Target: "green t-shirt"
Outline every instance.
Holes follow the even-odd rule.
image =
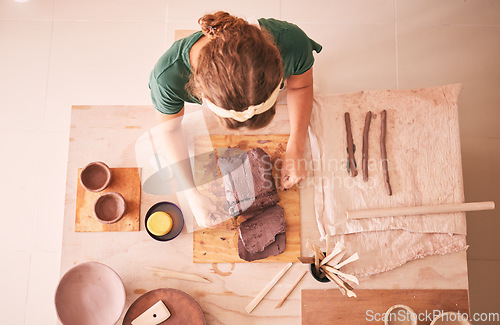
[[[198,31],[187,37],[176,41],[160,58],[150,75],[149,86],[153,103],[156,109],[165,114],[177,114],[183,107],[185,102],[202,104],[200,100],[188,92],[185,88],[191,77],[192,69],[189,58],[189,53],[192,47],[202,36],[202,32]],[[272,35],[281,55],[285,79],[292,75],[301,75],[310,69],[314,63],[313,50],[319,53],[323,47],[309,38],[298,26],[287,22],[274,19],[262,19],[258,20],[260,26],[268,31]]]

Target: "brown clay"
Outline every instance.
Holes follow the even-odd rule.
[[[381,153],[382,167],[385,185],[387,194],[390,196],[392,195],[392,191],[389,178],[388,166],[386,148],[386,115],[387,113],[385,109],[381,113],[381,130],[380,141]]]
[[[114,192],[110,192],[100,195],[95,203],[94,208],[94,215],[98,221],[107,224],[114,223],[120,220],[123,216],[125,212],[126,206],[125,200],[121,194]]]
[[[366,181],[368,180],[368,137],[372,113],[370,110],[366,115],[365,119],[365,123],[363,133],[363,137],[362,158],[362,162],[363,180]]]
[[[82,170],[80,174],[80,181],[83,187],[87,190],[91,192],[99,192],[105,189],[109,184],[111,180],[111,172],[109,167],[105,163],[101,162],[92,162],[85,166]]]
[[[353,138],[351,128],[350,114],[347,111],[345,114],[345,121],[347,140],[347,146],[349,161],[349,168],[351,176],[353,177],[357,176],[358,172],[357,173],[356,163],[354,155],[354,149]]]

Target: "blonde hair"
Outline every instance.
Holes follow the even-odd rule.
[[[249,24],[246,20],[233,16],[226,12],[220,11],[200,17],[199,21],[203,34],[211,40],[201,49],[197,66],[188,87],[191,92],[199,98],[204,97],[219,107],[230,110],[243,111],[252,105],[257,105],[267,100],[283,78],[283,71],[280,53],[270,34],[256,26]],[[275,114],[275,105],[268,111],[258,114],[246,121],[240,122],[230,118],[219,118],[222,124],[228,128],[233,129],[243,128],[256,129],[261,128],[269,124]]]

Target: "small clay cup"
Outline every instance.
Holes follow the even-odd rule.
[[[109,192],[103,194],[98,197],[94,205],[94,215],[96,219],[100,222],[105,224],[109,224],[114,223],[120,220],[123,216],[125,212],[126,208],[126,204],[125,200],[122,195],[116,192]]]
[[[97,161],[90,163],[83,168],[80,174],[80,181],[83,187],[87,190],[91,192],[100,192],[106,188],[110,184],[111,180],[111,170],[106,164],[102,162]]]
[[[387,310],[385,314],[384,321],[384,325],[417,325],[417,316],[415,312],[409,307],[405,305],[394,305]]]

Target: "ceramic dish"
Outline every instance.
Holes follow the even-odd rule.
[[[65,325],[104,325],[115,324],[119,319],[124,308],[126,295],[123,283],[121,279],[117,273],[109,267],[103,264],[95,262],[86,262],[78,265],[70,269],[61,279],[57,288],[55,296],[55,306],[60,322]]]
[[[97,161],[90,163],[83,168],[80,173],[80,182],[83,187],[87,190],[91,192],[98,192],[102,191],[110,184],[111,180],[111,170],[106,164],[102,162]]]
[[[173,325],[205,325],[206,321],[202,310],[195,300],[190,296],[182,291],[176,289],[162,288],[147,292],[134,301],[124,316],[123,325],[131,325],[131,322],[159,301],[161,300],[172,315],[163,323]]]
[[[145,221],[145,228],[148,234],[153,238],[160,241],[169,241],[177,237],[181,232],[184,226],[184,221],[182,212],[178,206],[170,202],[165,201],[157,203],[150,208],[146,214]],[[166,234],[162,236],[156,236],[150,232],[147,226],[147,222],[149,218],[153,213],[158,211],[162,211],[168,213],[171,217],[173,222],[172,229]]]
[[[384,323],[386,325],[417,325],[417,316],[415,312],[409,307],[404,305],[394,305],[387,310],[385,314]]]
[[[330,281],[326,276],[320,277],[316,272],[315,263],[311,263],[313,264],[310,264],[310,268],[309,270],[314,279],[318,281],[319,282],[324,282],[322,283],[330,282]],[[322,273],[322,272],[321,268],[319,272]]]

